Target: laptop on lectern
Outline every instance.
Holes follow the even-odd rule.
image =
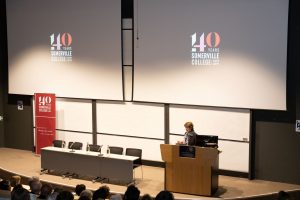
[[[196,138],[196,146],[205,147],[210,147],[217,148],[218,146],[218,136],[212,135],[197,135]]]

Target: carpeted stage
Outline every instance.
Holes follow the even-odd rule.
[[[92,183],[92,181],[80,179],[64,179],[60,176],[46,174],[40,175],[40,157],[29,151],[6,148],[0,148],[0,171],[3,171],[29,178],[33,176],[39,176],[42,181],[48,182],[56,185],[60,185],[74,188],[77,184],[81,183],[86,185],[88,189],[95,190],[101,186],[100,182]],[[300,185],[296,185],[276,182],[257,180],[251,180],[240,178],[225,176],[219,176],[219,189],[213,198],[183,194],[174,193],[175,199],[230,199],[264,195],[265,194],[275,193],[281,190],[289,191],[300,190]],[[136,181],[136,185],[140,190],[142,195],[143,194],[147,193],[155,197],[158,192],[164,189],[164,169],[156,167],[143,166],[144,178],[142,181],[141,176],[141,171],[138,167],[135,172]],[[126,186],[115,185],[106,183],[102,184],[108,185],[113,193],[124,193],[126,189]]]

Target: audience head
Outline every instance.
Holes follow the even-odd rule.
[[[159,192],[155,198],[155,200],[174,200],[174,197],[172,193],[166,190]]]
[[[39,197],[40,199],[44,199],[48,198],[48,197],[52,192],[53,189],[51,185],[46,183],[47,184],[43,184],[41,188],[41,192]]]
[[[0,183],[0,190],[5,190],[10,191],[11,189],[10,181],[8,180],[2,180]]]
[[[93,195],[93,193],[89,190],[84,190],[80,193],[80,197],[86,197],[90,200],[92,199]]]
[[[78,184],[77,186],[76,184],[75,192],[79,197],[81,193],[81,192],[85,190],[86,188],[87,187],[83,184]]]
[[[42,184],[41,183],[38,177],[32,177],[30,181],[29,179],[29,185],[31,192],[31,193],[35,194],[39,194],[41,189]]]
[[[23,188],[22,185],[18,184],[20,185],[16,185],[11,193],[11,200],[30,200],[30,196],[29,191]]]
[[[86,196],[79,196],[81,197],[77,200],[90,200],[92,199]]]
[[[278,200],[290,200],[291,198],[289,194],[287,192],[283,191],[279,191],[278,194]]]
[[[139,199],[142,200],[153,200],[153,199],[149,194],[145,194]]]
[[[74,200],[74,196],[73,195],[70,191],[61,191],[58,195],[56,199],[57,200]]]
[[[11,187],[15,187],[16,185],[21,184],[21,177],[17,175],[15,175],[11,177],[10,182]]]
[[[101,186],[99,189],[95,191],[93,195],[92,200],[103,199],[105,199],[109,197],[110,193],[109,190],[110,192],[110,188],[108,186],[104,185],[105,186]]]
[[[122,196],[119,194],[115,194],[110,196],[110,200],[122,200]]]
[[[133,185],[129,185],[131,186],[128,186],[126,191],[124,195],[124,200],[138,200],[139,198],[140,193],[139,189],[135,186]]]

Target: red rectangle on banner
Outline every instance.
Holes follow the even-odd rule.
[[[56,99],[55,94],[39,93],[35,93],[35,114],[36,136],[36,154],[40,154],[40,152],[41,148],[52,145],[52,141],[55,139],[56,127]]]

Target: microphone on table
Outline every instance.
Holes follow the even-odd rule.
[[[71,146],[69,148],[72,150],[69,152],[74,152],[76,151],[72,148],[75,142],[73,142],[69,145]]]
[[[97,151],[101,153],[101,151],[102,145],[99,145],[99,147]]]
[[[103,145],[99,145],[98,152],[100,152],[100,153],[97,155],[101,157],[102,156],[104,155],[102,153],[101,155],[101,149]]]

